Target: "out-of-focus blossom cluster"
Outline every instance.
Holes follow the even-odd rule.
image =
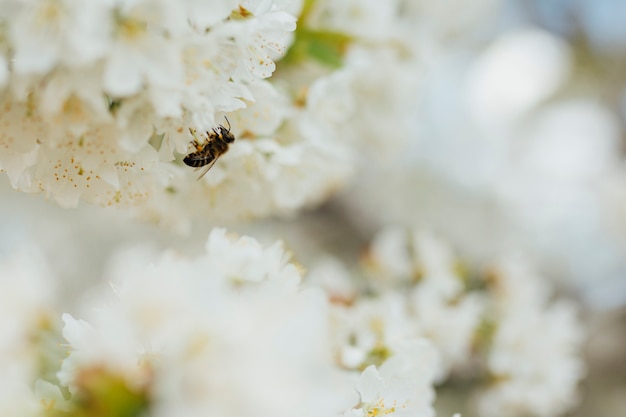
[[[45,266],[41,255],[36,249],[23,246],[9,253],[3,253],[0,259],[0,416],[29,416],[40,415],[40,404],[35,394],[39,391],[48,391],[46,382],[38,381],[40,377],[55,379],[53,362],[60,360],[62,356],[54,335],[59,329],[56,314],[54,279]]]
[[[110,286],[93,295],[77,315],[63,314],[62,336],[49,323],[57,323],[52,310],[51,276],[32,266],[28,253],[18,251],[14,259],[0,264],[1,299],[4,319],[0,322],[1,348],[0,408],[5,416],[98,416],[129,415],[162,416],[204,416],[208,415],[253,416],[263,410],[276,416],[367,415],[378,412],[391,415],[433,416],[433,377],[436,369],[435,350],[427,339],[408,340],[395,354],[361,372],[342,369],[335,361],[331,350],[328,303],[323,290],[301,287],[302,268],[292,262],[280,243],[264,247],[252,238],[231,236],[221,228],[210,233],[204,255],[191,259],[175,252],[153,256],[144,251],[122,252],[109,269]]]
[[[398,158],[381,158],[359,173],[340,201],[348,219],[372,233],[388,223],[436,230],[481,262],[498,252],[521,250],[554,272],[555,276],[577,283],[587,301],[603,307],[623,304],[626,237],[624,223],[626,179],[623,154],[624,97],[626,79],[619,70],[623,65],[623,31],[613,22],[618,2],[494,2],[479,2],[484,7],[478,20],[467,19],[461,28],[455,15],[423,26],[420,40],[423,63],[418,105],[414,115],[411,142]],[[427,21],[435,16],[436,8],[423,6],[418,16]],[[599,24],[606,12],[607,26]],[[594,46],[603,37],[604,48]]]
[[[493,296],[488,325],[494,327],[485,364],[488,373],[492,379],[478,400],[478,409],[483,416],[495,416],[503,414],[549,416],[562,414],[577,404],[579,400],[577,385],[586,373],[581,356],[585,334],[576,317],[576,308],[574,304],[565,300],[552,301],[548,285],[524,264],[519,261],[509,260],[496,266],[489,277]]]
[[[498,262],[488,271],[482,273],[465,268],[443,242],[426,233],[410,233],[400,228],[387,228],[374,239],[360,269],[351,273],[328,260],[312,270],[310,277],[313,284],[324,286],[332,301],[331,316],[335,354],[341,366],[350,369],[362,369],[372,364],[378,364],[401,351],[405,343],[413,338],[425,338],[434,344],[438,356],[435,380],[441,383],[472,380],[478,415],[488,417],[507,416],[559,416],[578,403],[578,384],[585,374],[585,368],[581,357],[584,332],[573,303],[565,301],[551,301],[550,285],[530,270],[525,262],[519,259]]]
[[[277,416],[308,415],[364,416],[375,415],[433,417],[436,385],[467,377],[486,382],[474,384],[480,416],[511,416],[557,416],[571,408],[583,370],[580,357],[581,331],[574,308],[565,301],[551,302],[548,286],[518,262],[504,264],[481,278],[464,272],[443,243],[428,235],[388,228],[375,239],[362,266],[352,274],[338,261],[320,265],[302,282],[302,267],[292,261],[280,242],[264,247],[252,238],[233,236],[218,228],[209,235],[204,254],[192,259],[172,250],[162,255],[140,250],[122,251],[108,269],[109,286],[94,292],[75,313],[58,315],[50,274],[33,264],[33,254],[19,249],[0,265],[2,311],[0,357],[0,408],[4,415],[58,417],[129,415],[164,416],[257,415],[260,409]]]

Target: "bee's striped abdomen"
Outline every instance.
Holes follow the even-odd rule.
[[[215,158],[213,154],[205,151],[200,151],[202,152],[197,152],[189,154],[182,161],[187,165],[193,167],[201,167],[206,165],[212,162]]]

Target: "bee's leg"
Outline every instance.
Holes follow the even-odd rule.
[[[197,135],[197,131],[195,129],[189,128],[189,131],[193,137],[196,143],[201,143]]]
[[[197,152],[201,150],[202,150],[202,146],[200,142],[196,139],[195,139],[191,141],[190,140],[190,144],[196,151]]]
[[[189,128],[189,130],[194,139],[194,140],[189,143],[197,150],[195,151],[200,151],[202,148],[202,143],[198,137],[197,138],[196,130]]]

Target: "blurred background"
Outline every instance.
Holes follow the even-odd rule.
[[[468,262],[479,267],[507,253],[523,253],[544,276],[554,279],[560,293],[579,301],[589,333],[587,356],[589,375],[582,388],[581,406],[569,416],[601,415],[607,417],[626,416],[626,257],[626,173],[624,167],[626,104],[626,2],[619,0],[452,0],[407,2],[417,10],[424,36],[417,40],[423,57],[418,106],[405,149],[377,159],[365,158],[348,188],[340,191],[321,206],[291,218],[279,218],[243,224],[218,224],[267,242],[283,238],[301,264],[309,265],[329,253],[354,266],[373,235],[385,226],[394,225],[432,231],[444,238]],[[121,249],[148,244],[157,250],[171,247],[191,255],[201,252],[212,221],[196,222],[191,235],[183,236],[127,218],[124,213],[89,206],[67,211],[40,197],[12,191],[5,176],[0,176],[0,252],[8,253],[18,245],[38,244],[59,279],[59,292],[65,311],[71,312],[77,301],[105,276],[108,261]],[[452,389],[438,400],[444,416],[463,409],[463,394]]]

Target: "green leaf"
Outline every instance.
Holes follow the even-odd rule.
[[[283,61],[287,63],[297,63],[306,59],[312,58],[323,64],[333,68],[338,68],[342,66],[344,57],[349,45],[354,40],[349,36],[340,32],[309,30],[302,28],[296,31],[296,38],[292,46],[289,50]]]

